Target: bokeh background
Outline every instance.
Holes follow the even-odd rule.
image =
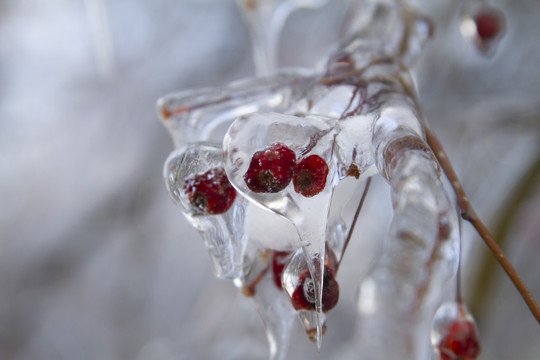
[[[0,2],[0,360],[111,359],[163,360],[182,359],[265,359],[268,351],[262,324],[248,301],[228,282],[214,279],[202,241],[169,199],[162,180],[162,165],[173,145],[154,111],[157,98],[177,90],[221,84],[254,75],[249,34],[234,0],[4,0]],[[506,13],[506,33],[493,57],[485,57],[460,34],[459,27],[465,1],[417,1],[412,2],[434,18],[437,32],[414,70],[425,114],[446,147],[478,212],[504,242],[503,246],[535,296],[540,300],[540,193],[539,189],[540,119],[540,1],[530,0],[492,2]],[[464,292],[479,322],[484,352],[480,359],[538,359],[540,355],[540,328],[502,271],[489,263],[490,256],[477,236],[464,224]],[[336,0],[317,10],[298,10],[286,22],[280,42],[279,62],[281,66],[316,66],[338,41],[347,1]],[[355,247],[351,248],[344,263],[340,305],[330,313],[329,328],[319,355],[297,325],[291,339],[289,358],[352,359],[362,357],[354,352],[354,299],[358,278],[367,266],[354,261]],[[376,181],[360,224],[366,230],[354,241],[367,242],[382,238],[391,215],[389,193],[383,181]]]

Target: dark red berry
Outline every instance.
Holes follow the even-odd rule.
[[[441,360],[476,360],[480,354],[480,346],[478,336],[474,325],[472,322],[464,320],[456,320],[450,323],[438,346],[440,352]]]
[[[319,193],[324,189],[329,169],[324,159],[317,155],[310,155],[298,163],[294,169],[293,182],[294,188],[296,192],[301,194],[306,197],[311,197]]]
[[[499,17],[497,13],[493,11],[482,11],[475,15],[474,20],[476,25],[477,33],[480,39],[484,41],[488,41],[496,37],[499,33],[501,29],[501,25]]]
[[[204,214],[208,214],[212,215],[225,213],[232,205],[236,196],[236,191],[229,181],[223,168],[213,168],[202,174],[198,174],[187,179],[184,184],[184,191],[187,193],[189,202],[198,210]]]
[[[292,178],[296,159],[295,153],[288,147],[281,143],[276,143],[253,154],[248,170],[244,176],[245,183],[250,190],[257,193],[275,193],[280,191],[287,187]]]
[[[279,251],[275,251],[274,254],[272,267],[273,271],[273,278],[276,285],[280,291],[282,288],[282,283],[281,278],[284,268],[290,260],[291,254],[290,252]]]
[[[297,310],[316,310],[315,295],[315,289],[314,284],[309,272],[306,269],[300,276],[300,280],[298,285],[291,296],[291,300],[293,307]],[[323,285],[322,302],[322,311],[326,312],[335,307],[339,299],[339,285],[335,278],[333,270],[327,266],[325,266]]]

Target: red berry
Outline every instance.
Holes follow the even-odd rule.
[[[291,300],[293,307],[297,310],[316,310],[315,297],[315,289],[313,281],[308,271],[306,270],[301,274],[299,283],[292,295]],[[333,270],[327,266],[325,266],[323,285],[322,304],[322,311],[326,312],[335,307],[339,299],[339,285],[335,278]]]
[[[198,210],[204,214],[208,214],[212,215],[225,213],[232,205],[236,196],[236,191],[229,181],[223,168],[213,168],[202,174],[198,174],[187,179],[184,184],[184,191],[187,193],[189,202]]]
[[[281,278],[284,268],[290,260],[291,254],[290,252],[282,251],[275,251],[274,254],[272,267],[273,273],[273,278],[276,285],[278,289],[282,290],[282,283]]]
[[[280,191],[287,187],[291,180],[293,175],[293,171],[296,160],[295,153],[289,148],[283,144],[279,143],[274,144],[257,152],[253,155],[248,170],[244,176],[245,183],[250,190],[257,193],[275,193]]]
[[[301,194],[306,197],[311,197],[319,193],[324,189],[329,169],[324,159],[317,155],[310,155],[298,163],[294,169],[293,182],[294,188],[296,192]]]
[[[464,320],[456,320],[449,324],[448,328],[441,340],[438,347],[440,352],[441,360],[473,360],[477,359],[480,353],[480,346],[478,336],[474,325],[472,322]]]
[[[501,27],[499,16],[495,12],[491,11],[482,11],[475,15],[474,20],[476,25],[477,33],[480,39],[484,41],[488,41],[494,38],[500,33]]]

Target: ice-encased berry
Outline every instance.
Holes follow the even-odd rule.
[[[463,360],[473,360],[477,359],[480,353],[480,348],[478,336],[475,326],[472,322],[465,320],[456,320],[449,323],[445,333],[441,339],[438,346],[440,354],[441,360],[454,360],[458,359]]]
[[[313,311],[316,310],[315,291],[313,281],[308,271],[306,269],[300,276],[300,280],[291,297],[292,306],[297,310],[309,310]],[[325,266],[323,281],[322,302],[322,311],[325,312],[329,311],[337,305],[339,298],[339,285],[335,278],[333,270],[329,267]]]
[[[253,154],[248,170],[244,176],[244,180],[248,188],[252,191],[258,193],[276,193],[286,188],[292,179],[296,158],[294,151],[282,143],[276,143],[272,145],[256,152]]]
[[[232,205],[236,196],[236,191],[229,181],[223,168],[213,168],[202,174],[198,174],[187,179],[184,184],[184,190],[188,197],[190,204],[197,210],[204,214],[214,215],[226,212]]]
[[[311,155],[299,161],[294,170],[293,179],[293,183],[295,191],[306,197],[311,197],[319,193],[324,189],[329,171],[328,166],[324,159],[317,155]]]

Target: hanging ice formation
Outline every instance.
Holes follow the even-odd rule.
[[[320,346],[322,337],[327,328],[326,320],[339,298],[338,270],[346,245],[348,227],[340,217],[328,217],[332,207],[344,207],[344,202],[332,202],[333,191],[345,177],[355,177],[359,184],[356,191],[362,191],[366,179],[378,175],[384,177],[391,189],[394,214],[381,257],[364,279],[360,279],[357,311],[360,318],[359,341],[363,359],[429,359],[433,353],[430,346],[431,321],[441,301],[446,281],[455,275],[458,264],[459,235],[456,212],[441,182],[438,162],[425,140],[425,124],[408,70],[430,35],[431,23],[398,2],[365,0],[356,10],[357,15],[351,23],[350,38],[328,58],[324,71],[297,69],[232,83],[226,87],[192,90],[166,96],[159,100],[158,109],[162,122],[170,132],[176,148],[165,162],[164,175],[168,191],[191,223],[200,231],[210,255],[216,276],[231,280],[253,301],[265,324],[272,359],[284,359],[292,320],[296,315],[300,318],[309,338]],[[285,1],[291,6],[302,6],[310,2]]]

